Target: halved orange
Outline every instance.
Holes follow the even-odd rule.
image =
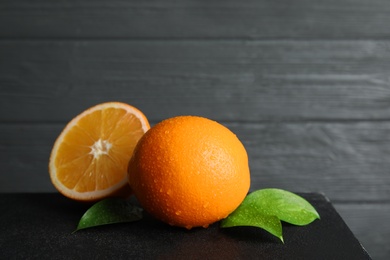
[[[55,142],[50,155],[49,169],[51,181],[58,191],[67,197],[81,201],[96,201],[108,197],[129,195],[131,191],[127,179],[127,167],[137,142],[150,127],[148,120],[140,110],[128,104],[117,102],[108,102],[99,104],[84,111],[69,122]]]

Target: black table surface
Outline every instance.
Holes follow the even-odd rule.
[[[300,227],[283,223],[284,244],[274,237],[261,229],[250,227],[238,227],[226,229],[219,228],[218,223],[211,225],[208,229],[198,228],[190,230],[173,227],[160,222],[145,213],[142,220],[136,222],[110,225],[87,229],[72,234],[80,218],[90,205],[82,204],[68,199],[59,194],[53,193],[26,193],[22,194],[2,193],[0,197],[0,242],[1,250],[0,255],[2,259],[371,259],[368,254],[353,234],[327,198],[319,193],[304,193],[300,195],[307,199],[317,210],[322,218],[306,226]]]

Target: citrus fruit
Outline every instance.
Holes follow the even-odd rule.
[[[143,208],[156,218],[171,225],[188,228],[203,226],[207,227],[211,224],[226,217],[239,206],[247,194],[250,186],[250,177],[247,153],[242,143],[229,129],[218,123],[206,118],[195,116],[179,116],[162,121],[150,129],[140,140],[129,163],[128,173],[130,185],[136,197]]]
[[[127,104],[118,102],[107,102],[91,107],[70,121],[63,130],[55,142],[50,155],[49,170],[52,183],[60,193],[70,198],[81,201],[95,201],[110,196],[122,196],[131,194],[127,179],[127,166],[137,142],[150,127],[147,119],[141,111]]]

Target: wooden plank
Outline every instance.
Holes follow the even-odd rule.
[[[387,0],[332,0],[321,3],[317,1],[303,0],[296,0],[293,5],[290,0],[266,1],[248,0],[239,2],[232,0],[221,1],[217,0],[204,2],[187,0],[177,1],[173,0],[163,1],[127,1],[119,0],[105,1],[101,0],[93,1],[61,0],[57,1],[43,0],[33,2],[26,0],[1,0],[0,5],[0,37],[5,38],[49,38],[181,38],[203,38],[213,39],[228,38],[261,39],[337,39],[388,38],[388,25],[390,21],[389,13],[390,7]]]
[[[309,123],[299,124],[291,123],[231,125],[246,146],[250,157],[250,164],[252,175],[252,189],[268,187],[278,187],[290,190],[323,192],[333,199],[341,199],[361,201],[388,200],[390,196],[388,172],[389,136],[389,122],[382,123]]]
[[[0,41],[0,121],[15,122],[64,122],[91,105],[108,100],[124,101],[139,107],[150,119],[157,121],[177,114],[196,114],[226,121],[238,121],[344,120],[389,120],[388,106],[390,97],[388,72],[390,68],[390,41],[226,41],[4,41]]]
[[[390,235],[390,228],[387,224],[390,217],[390,203],[379,203],[375,204],[357,203],[350,204],[340,203],[342,204],[334,203],[335,207],[355,235],[373,259],[388,259],[390,255],[390,246],[388,242],[388,238]]]
[[[251,171],[251,190],[269,187],[276,187],[299,192],[324,192],[331,200],[362,201],[387,201],[390,196],[388,172],[390,165],[388,158],[390,151],[390,122],[374,123],[281,123],[247,124],[225,123],[241,139],[247,149]],[[0,167],[5,174],[0,175],[0,190],[7,192],[20,192],[27,191],[36,192],[53,191],[49,179],[47,167],[50,151],[55,139],[65,125],[59,124],[1,124],[0,129]]]

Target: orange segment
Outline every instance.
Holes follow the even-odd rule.
[[[143,113],[137,109],[127,104],[116,102],[109,102],[97,105],[86,110],[69,122],[55,142],[50,156],[49,169],[50,175],[52,182],[59,192],[68,197],[76,200],[85,201],[94,201],[121,193],[131,193],[127,183],[127,166],[137,142],[150,127],[147,119]]]

